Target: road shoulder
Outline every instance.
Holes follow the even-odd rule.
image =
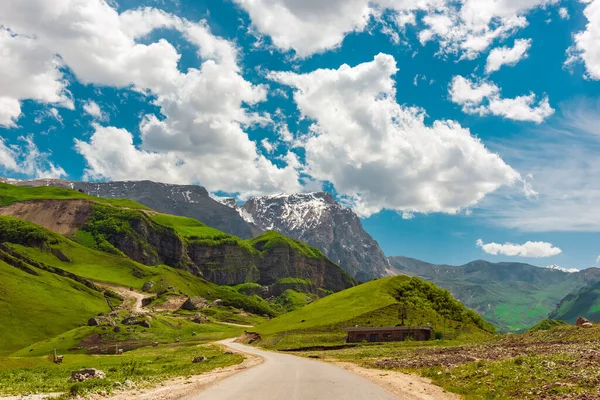
[[[414,375],[399,372],[367,368],[362,367],[350,362],[331,362],[332,364],[369,380],[401,399],[406,400],[458,400],[463,398],[461,396],[447,392],[442,388],[433,384],[429,379]]]

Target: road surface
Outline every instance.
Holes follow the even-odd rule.
[[[186,400],[392,400],[397,398],[373,383],[357,375],[330,364],[285,354],[266,351],[235,343],[231,339],[221,342],[234,350],[257,355],[263,358],[264,362],[259,365],[225,379],[209,387],[200,393],[187,397]]]

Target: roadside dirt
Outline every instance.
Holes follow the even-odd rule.
[[[373,369],[360,367],[355,364],[348,362],[333,362],[333,364],[365,378],[385,389],[399,398],[403,400],[455,400],[463,398],[457,395],[447,392],[443,389],[431,383],[429,379],[413,375],[398,372]]]
[[[5,216],[11,216],[26,220],[63,235],[76,232],[79,228],[85,224],[92,212],[92,202],[84,200],[33,200],[13,204],[4,207],[0,207],[0,215]]]
[[[93,400],[105,399],[114,400],[128,400],[132,398],[146,400],[170,400],[175,399],[190,400],[194,398],[197,393],[209,386],[223,379],[260,364],[264,361],[261,357],[244,353],[245,360],[240,364],[224,368],[219,368],[201,375],[194,376],[183,378],[177,378],[160,383],[157,387],[137,389],[120,392],[112,396],[94,396],[90,398]],[[228,348],[228,351],[236,351]]]

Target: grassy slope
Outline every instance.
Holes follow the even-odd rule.
[[[325,259],[326,257],[322,252],[317,249],[307,245],[304,243],[294,239],[292,239],[274,231],[268,231],[253,239],[246,241],[252,246],[261,250],[261,252],[265,252],[275,247],[282,246],[292,248],[300,254],[311,259]]]
[[[568,295],[562,300],[557,308],[550,314],[550,318],[560,319],[574,324],[578,316],[583,316],[593,322],[600,322],[600,282],[581,289]]]
[[[435,330],[449,337],[457,337],[463,334],[488,335],[481,327],[493,332],[494,328],[473,312],[469,311],[446,292],[420,279],[403,276],[396,276],[372,281],[331,295],[316,301],[296,311],[282,315],[259,326],[255,330],[261,334],[264,340],[263,345],[280,349],[303,347],[314,345],[343,343],[344,334],[342,328],[356,325],[365,326],[393,326],[400,322],[398,315],[402,303],[407,311],[407,317],[405,321],[406,325],[421,325],[430,324]]]
[[[555,327],[567,325],[567,323],[563,321],[559,320],[550,319],[546,319],[541,321],[528,330],[528,332],[533,332],[549,330]]]
[[[100,293],[91,290],[86,287],[67,278],[60,277],[47,272],[35,269],[39,276],[35,276],[0,261],[0,334],[2,344],[0,348],[0,354],[9,353],[46,337],[50,337],[85,323],[91,317],[100,312],[110,311],[104,298]]]
[[[134,201],[126,199],[112,199],[100,198],[88,195],[75,190],[47,186],[35,187],[16,186],[8,184],[0,183],[0,206],[5,206],[16,202],[32,200],[41,200],[52,199],[59,200],[82,199],[108,204],[120,207],[136,209],[148,209],[148,208]]]

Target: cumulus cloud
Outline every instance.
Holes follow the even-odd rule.
[[[86,113],[95,119],[102,121],[106,120],[107,116],[96,102],[92,100],[89,100],[84,103],[83,108]]]
[[[26,136],[19,137],[20,144],[8,145],[3,137],[0,136],[0,171],[18,173],[37,178],[60,178],[66,176],[65,171],[60,167],[53,164],[49,159],[50,154],[40,151],[34,142],[31,136]]]
[[[67,84],[60,69],[60,60],[51,52],[42,46],[33,38],[16,33],[2,26],[8,26],[0,14],[0,68],[1,72],[0,77],[0,127],[12,128],[16,126],[16,122],[21,114],[21,100],[29,99],[41,102],[54,104],[73,109],[73,103],[66,88]],[[8,5],[4,1],[4,5],[0,5],[0,10]]]
[[[243,9],[247,11],[256,30],[271,37],[274,45],[283,51],[294,50],[298,56],[304,57],[338,47],[348,33],[364,31],[372,20],[382,22],[381,15],[384,10],[392,13],[392,20],[397,30],[402,31],[408,24],[420,26],[419,38],[423,44],[436,39],[440,45],[440,54],[454,54],[471,59],[489,47],[495,40],[504,38],[527,25],[526,14],[533,9],[558,3],[558,0],[525,0],[517,1],[501,0],[464,0],[460,1],[438,0],[333,0],[325,2],[313,0],[235,0]],[[384,22],[383,28],[397,43],[397,32],[390,32],[390,26]],[[421,21],[417,21],[417,14],[421,15]]]
[[[514,41],[514,46],[511,48],[506,46],[493,49],[488,56],[485,68],[485,72],[488,74],[498,71],[503,65],[514,66],[521,60],[528,57],[527,52],[531,46],[531,39],[519,39]]]
[[[270,73],[270,79],[294,88],[294,99],[303,116],[313,121],[309,134],[302,143],[306,156],[306,172],[317,180],[332,182],[339,194],[353,198],[355,209],[364,217],[385,209],[412,212],[441,212],[452,213],[476,203],[489,193],[504,185],[509,185],[520,179],[520,175],[503,161],[499,156],[488,151],[482,143],[456,122],[439,120],[429,125],[425,124],[425,111],[416,107],[406,107],[397,103],[394,76],[398,70],[394,57],[381,53],[371,61],[352,67],[343,64],[339,69],[320,69],[304,74],[285,72]]]
[[[532,93],[514,98],[502,98],[500,94],[501,90],[498,86],[493,83],[484,80],[478,81],[473,81],[458,75],[454,77],[449,87],[449,93],[452,102],[462,106],[462,111],[469,114],[489,115],[489,114],[517,121],[530,121],[538,124],[543,122],[547,118],[554,114],[555,110],[551,107],[547,95],[536,103],[536,95]]]
[[[92,84],[131,88],[139,92],[153,95],[153,103],[160,108],[162,116],[145,115],[140,123],[141,141],[134,141],[131,132],[113,127],[94,126],[95,131],[89,141],[76,141],[76,148],[85,158],[88,165],[86,176],[91,179],[147,179],[185,183],[200,183],[212,191],[239,192],[241,197],[285,191],[297,191],[301,188],[298,178],[299,163],[293,154],[287,154],[284,158],[287,165],[279,167],[260,154],[255,143],[249,139],[245,129],[251,125],[272,123],[269,118],[248,109],[266,99],[266,88],[245,80],[238,65],[237,48],[233,43],[212,34],[205,21],[191,22],[154,8],[143,8],[119,13],[102,0],[24,0],[17,2],[0,2],[0,24],[35,39],[36,44],[59,56],[81,82]],[[202,63],[196,68],[190,68],[184,73],[178,69],[180,55],[175,47],[164,39],[148,43],[148,34],[157,29],[176,30],[189,42],[197,47]],[[98,110],[88,103],[88,110],[98,116]]]
[[[536,242],[528,241],[523,244],[516,244],[510,243],[500,244],[492,242],[490,243],[484,243],[480,238],[476,242],[477,247],[481,248],[487,254],[495,255],[516,256],[537,258],[554,256],[562,253],[561,249],[552,245],[551,243],[543,242]]]
[[[574,43],[567,52],[569,56],[565,65],[570,65],[579,62],[583,62],[587,72],[586,77],[590,79],[596,80],[600,79],[600,0],[583,0],[584,3],[588,3],[584,10],[584,14],[588,22],[585,30],[579,32],[574,35]]]

